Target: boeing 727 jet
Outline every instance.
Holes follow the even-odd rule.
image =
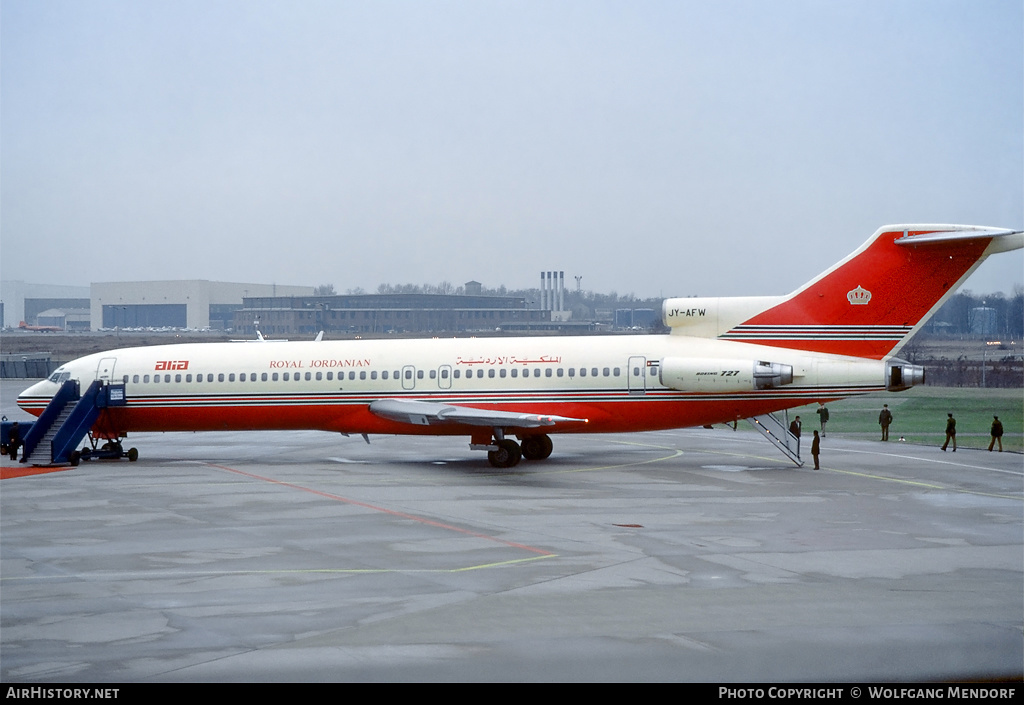
[[[628,432],[680,428],[767,417],[790,408],[883,390],[900,391],[924,381],[924,369],[893,356],[988,255],[1024,247],[1024,231],[965,225],[892,225],[881,228],[853,254],[787,296],[667,299],[662,314],[670,333],[656,335],[282,342],[275,344],[210,343],[128,348],[90,355],[66,364],[19,396],[19,406],[38,417],[65,382],[75,380],[83,389],[97,381],[118,388],[118,403],[103,406],[91,427],[91,437],[117,444],[130,432],[273,430],[315,429],[346,434],[463,435],[498,468],[513,467],[523,458],[540,461],[552,454],[552,434]]]

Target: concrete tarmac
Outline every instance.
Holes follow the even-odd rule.
[[[128,441],[141,452],[138,463],[96,461],[73,468],[0,482],[0,681],[21,682],[372,681],[541,681],[860,682],[1020,678],[1024,671],[1024,469],[1022,455],[824,438],[821,471],[794,467],[755,433],[740,426],[625,435],[556,437],[553,457],[498,472],[462,438],[346,437],[324,433],[137,434]],[[22,384],[3,382],[1,402],[7,417],[20,418],[13,401]]]

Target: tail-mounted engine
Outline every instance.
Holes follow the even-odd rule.
[[[904,360],[897,358],[892,358],[886,362],[886,387],[888,391],[901,391],[925,382],[925,367],[911,364]]]
[[[659,380],[664,386],[681,391],[706,392],[744,392],[753,390],[772,389],[793,382],[793,369],[791,365],[761,361],[737,359],[665,357],[659,366]]]

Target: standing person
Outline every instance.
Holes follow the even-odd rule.
[[[952,413],[948,413],[945,432],[946,434],[946,438],[944,443],[941,448],[945,452],[951,439],[953,443],[953,452],[956,452],[957,447],[956,436],[956,422]]]
[[[21,445],[20,431],[18,422],[14,422],[10,428],[8,434],[8,450],[11,460],[17,460],[18,451]]]
[[[811,449],[811,453],[814,461],[814,469],[816,470],[820,469],[819,465],[820,443],[819,433],[816,429],[813,433],[813,437]]]
[[[825,435],[825,431],[826,425],[829,419],[829,412],[824,402],[820,402],[820,406],[816,412],[819,416],[821,435],[823,438]]]
[[[883,404],[883,408],[880,412],[878,422],[881,427],[881,441],[888,441],[889,431],[889,427],[893,419],[892,415],[888,408],[888,404]]]
[[[801,427],[802,425],[800,416],[796,416],[794,420],[790,424],[789,430],[798,440],[801,435]]]
[[[991,427],[991,440],[988,449],[990,453],[998,440],[999,452],[1003,451],[1001,439],[1003,434],[1003,427],[997,416],[993,416],[994,420]]]

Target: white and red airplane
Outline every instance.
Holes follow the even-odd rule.
[[[664,301],[663,318],[671,333],[656,335],[282,342],[275,344],[213,343],[128,348],[85,356],[61,366],[51,377],[30,387],[17,400],[22,409],[39,416],[63,381],[75,379],[85,386],[98,379],[125,385],[125,405],[104,409],[91,429],[94,437],[118,440],[130,432],[315,429],[346,434],[468,435],[471,448],[485,450],[494,467],[512,467],[523,457],[536,461],[551,455],[551,433],[629,432],[689,427],[757,418],[782,410],[879,390],[902,390],[924,381],[924,369],[892,357],[988,255],[1024,247],[1024,231],[961,225],[895,225],[883,227],[853,254],[786,297],[678,298]]]

